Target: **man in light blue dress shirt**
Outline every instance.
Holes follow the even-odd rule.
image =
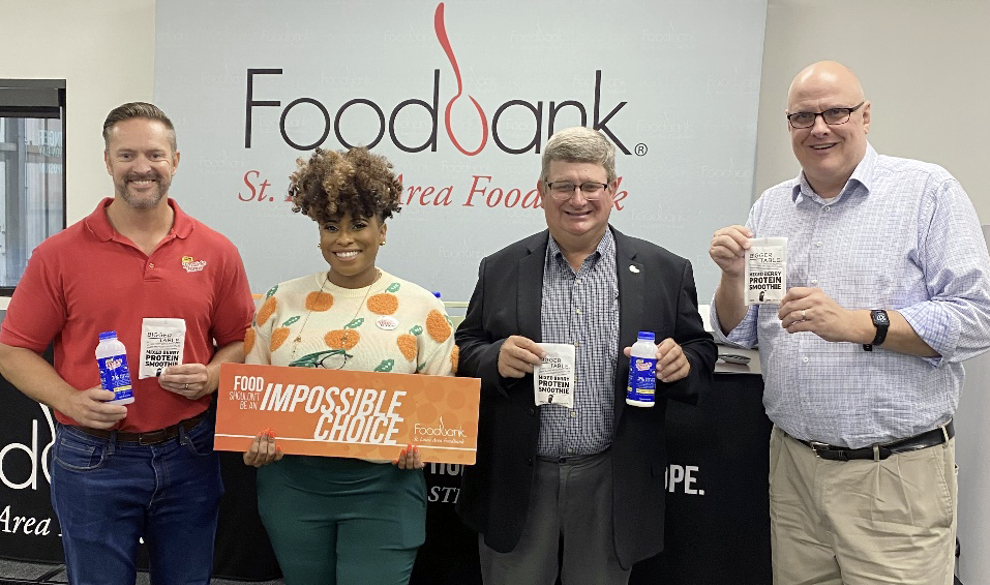
[[[758,344],[766,387],[763,401],[775,427],[771,437],[770,490],[774,582],[784,584],[952,584],[957,497],[952,419],[964,378],[962,362],[990,349],[990,260],[974,207],[956,179],[937,165],[880,155],[867,142],[871,107],[854,72],[836,62],[820,62],[806,68],[794,79],[788,94],[787,118],[793,150],[803,169],[798,177],[768,189],[752,207],[747,223],[717,230],[709,253],[723,272],[711,309],[717,340],[750,347]],[[790,287],[780,305],[744,305],[744,255],[752,237],[788,237],[786,281]]]

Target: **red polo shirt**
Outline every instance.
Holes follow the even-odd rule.
[[[104,210],[114,199],[107,198],[87,217],[41,243],[31,255],[24,274],[13,295],[0,334],[0,343],[41,352],[54,340],[55,348],[55,369],[66,382],[80,390],[100,385],[95,353],[99,332],[115,330],[127,349],[135,397],[118,429],[129,432],[143,432],[163,428],[202,412],[211,401],[208,395],[194,402],[159,387],[157,378],[137,379],[142,321],[144,317],[181,318],[187,323],[183,363],[208,363],[214,352],[214,339],[219,348],[242,339],[252,320],[254,307],[244,266],[236,248],[227,238],[184,213],[173,199],[167,200],[175,213],[173,228],[149,256],[112,228]],[[58,411],[57,419],[64,424],[77,424]]]

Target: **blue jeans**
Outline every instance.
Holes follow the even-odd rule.
[[[209,584],[219,503],[223,490],[218,457],[213,450],[214,424],[208,416],[189,432],[181,431],[177,438],[155,445],[144,445],[94,437],[69,426],[60,425],[56,433],[51,470],[52,501],[60,523],[69,582],[74,585],[135,583],[139,538],[143,538],[148,547],[151,583],[155,585]]]

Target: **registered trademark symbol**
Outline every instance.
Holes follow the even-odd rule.
[[[648,146],[644,143],[639,143],[635,146],[634,151],[636,155],[641,157],[646,155],[648,151]]]

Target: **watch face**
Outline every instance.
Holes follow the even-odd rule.
[[[880,325],[888,323],[888,315],[883,311],[873,311],[872,316],[874,323]]]

